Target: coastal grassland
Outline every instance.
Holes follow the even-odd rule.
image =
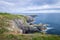
[[[7,13],[0,13],[0,34],[1,34],[8,31],[6,28],[6,27],[10,27],[10,23],[9,25],[10,21],[9,23],[10,20],[21,19],[25,25],[26,23],[26,17],[24,15],[20,15]]]
[[[45,34],[47,35],[37,34],[25,34],[15,35],[10,34],[6,35],[0,35],[0,40],[60,40],[60,36],[56,35],[49,35]]]
[[[26,23],[26,17],[24,15],[16,15],[16,14],[15,15],[14,14],[10,14],[10,13],[0,13],[0,24],[4,25],[3,24],[8,24],[6,22],[10,20],[14,20],[14,19],[21,19],[23,21],[23,23]],[[5,23],[4,22],[5,22]],[[3,24],[2,24],[3,23]]]
[[[15,14],[14,16],[14,14],[6,13],[0,13],[0,18],[4,18],[12,20],[12,19],[25,19],[25,17],[24,15],[19,15]],[[23,18],[23,17],[24,17],[24,18]]]

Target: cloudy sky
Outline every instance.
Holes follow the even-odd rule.
[[[60,13],[60,0],[0,0],[0,12],[4,12],[15,13]]]

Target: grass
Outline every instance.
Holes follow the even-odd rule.
[[[56,35],[45,35],[39,34],[41,35],[37,34],[27,34],[15,35],[10,34],[8,35],[0,35],[0,40],[60,40],[60,36]]]
[[[9,20],[20,19],[22,20],[25,25],[26,23],[26,17],[23,15],[16,15],[8,13],[0,13],[0,26],[2,26],[2,25],[6,26],[5,23],[6,25]]]

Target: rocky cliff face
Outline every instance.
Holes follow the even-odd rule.
[[[42,26],[44,25],[40,26],[42,25],[39,25],[35,24],[37,25],[31,24],[34,20],[32,17],[28,16],[19,15],[7,14],[3,13],[5,14],[0,14],[0,22],[1,20],[0,25],[2,29],[2,27],[8,30],[10,31],[7,33],[14,33],[12,34],[20,33],[18,34],[22,33],[20,34],[25,33],[29,33],[40,32],[41,30],[39,29],[44,28]],[[1,24],[2,24],[2,25],[1,26]]]
[[[15,15],[7,13],[0,13],[0,28],[4,28],[8,30],[9,30],[9,32],[22,33],[22,29],[21,29],[24,23],[25,26],[26,22],[27,24],[25,16],[21,15]],[[20,28],[19,29],[19,27],[20,27]]]

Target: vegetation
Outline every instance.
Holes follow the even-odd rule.
[[[10,34],[8,35],[0,35],[0,40],[60,40],[60,36],[54,35],[48,35],[36,34],[27,34],[15,35]]]
[[[0,34],[3,34],[4,32],[8,32],[8,30],[4,28],[0,28]]]
[[[0,13],[0,34],[5,33],[3,32],[9,31],[5,28],[7,27],[10,27],[9,21],[12,20],[17,19],[21,19],[25,25],[26,23],[26,21],[25,16],[21,15],[16,15],[8,13]]]
[[[20,19],[22,20],[25,25],[26,23],[26,21],[28,17],[23,15],[15,15],[17,14],[13,15],[15,14],[5,13],[0,13],[0,27],[4,27],[5,25],[5,27],[9,26],[9,20]]]

